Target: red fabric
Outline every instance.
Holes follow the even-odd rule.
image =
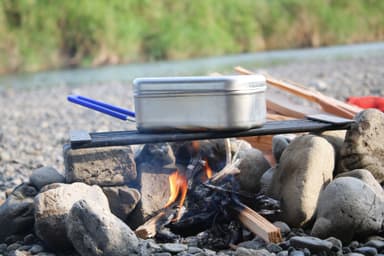
[[[358,106],[365,109],[370,108],[374,108],[384,111],[384,97],[374,96],[364,96],[362,97],[349,97],[347,100],[348,103]]]

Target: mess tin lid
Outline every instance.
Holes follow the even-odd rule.
[[[210,92],[215,91],[224,92],[244,90],[247,91],[251,90],[254,91],[264,91],[266,88],[266,80],[264,76],[260,75],[235,75],[231,76],[197,76],[163,77],[159,77],[137,78],[133,80],[135,94],[150,93],[160,93],[173,92],[171,93],[180,92],[180,93],[187,92]]]

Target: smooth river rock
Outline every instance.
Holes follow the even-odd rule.
[[[65,146],[64,151],[65,173],[67,183],[79,182],[83,182],[90,185],[111,186],[115,186],[128,184],[136,179],[137,175],[136,170],[136,165],[134,159],[134,155],[130,147],[119,147],[92,148],[78,149],[74,150]]]
[[[44,187],[45,191],[42,192],[35,197],[35,231],[38,237],[44,241],[50,248],[61,249],[70,248],[71,244],[66,235],[67,231],[65,225],[66,219],[74,203],[80,200],[84,200],[101,208],[109,210],[108,200],[100,187],[95,185],[94,186],[90,186],[83,183],[75,183],[71,184],[54,184]]]
[[[139,240],[131,229],[122,221],[114,215],[106,208],[99,207],[84,200],[80,200],[74,204],[66,220],[67,233],[69,238],[77,251],[83,256],[128,256],[136,253],[139,245]]]
[[[340,153],[341,157],[341,163],[340,161],[341,168],[345,171],[357,169],[368,169],[380,183],[384,183],[384,113],[375,109],[369,109],[361,112],[355,117],[356,123],[352,124],[350,130],[347,131],[346,137]]]
[[[265,158],[263,154],[260,150],[253,148],[239,152],[239,158],[241,161],[238,167],[240,171],[239,180],[241,189],[248,192],[253,193],[259,192],[261,187],[260,180],[263,174],[271,167],[269,163]]]
[[[31,184],[33,185],[39,190],[46,185],[54,183],[64,183],[65,181],[65,177],[56,170],[55,168],[51,167],[42,167],[35,170],[34,170],[29,179]]]
[[[0,242],[4,241],[5,238],[11,235],[16,234],[22,234],[30,231],[33,229],[34,219],[34,198],[37,193],[37,191],[35,187],[25,183],[23,183],[14,189],[3,204],[0,207]]]
[[[340,167],[340,152],[345,140],[346,132],[346,130],[335,130],[331,131],[324,131],[318,135],[324,138],[334,147],[335,157],[335,163],[334,176],[338,174],[342,171]]]
[[[382,229],[384,218],[384,198],[382,193],[378,194],[371,186],[358,178],[350,177],[339,177],[332,181],[321,194],[318,204],[316,220],[311,232],[312,235],[321,238],[326,238],[332,236],[337,238],[346,243],[355,238],[367,237],[378,232]]]
[[[273,136],[272,141],[272,149],[273,155],[277,163],[280,161],[280,158],[282,154],[285,149],[294,138],[295,135],[285,134],[277,135]]]
[[[344,177],[353,177],[361,180],[371,187],[372,190],[378,195],[383,195],[384,197],[384,191],[380,184],[377,181],[372,174],[372,173],[367,170],[363,169],[356,169],[356,170],[345,172],[340,174],[335,178]]]
[[[323,138],[313,135],[303,135],[293,140],[287,147],[281,155],[280,162],[274,174],[270,189],[267,194],[279,200],[280,200],[282,212],[281,219],[287,223],[290,227],[299,227],[307,223],[314,215],[319,195],[325,185],[329,183],[332,179],[332,175],[334,167],[334,150],[331,144]]]
[[[138,190],[131,188],[127,186],[116,186],[112,187],[102,187],[104,193],[108,199],[110,208],[113,214],[120,218],[121,220],[125,221],[128,216],[134,209],[141,198],[141,196]]]

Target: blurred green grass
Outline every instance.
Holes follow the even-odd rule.
[[[92,0],[66,1],[44,0],[0,0],[0,73],[24,71],[36,71],[55,68],[87,66],[148,61],[164,59],[184,59],[205,56],[252,52],[263,50],[287,48],[312,47],[384,40],[384,1],[378,0],[216,0],[175,1],[171,0],[152,1],[148,0]]]

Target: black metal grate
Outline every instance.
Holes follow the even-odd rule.
[[[224,138],[269,135],[289,133],[312,132],[316,132],[328,130],[337,130],[348,129],[353,121],[353,120],[339,118],[331,116],[321,115],[316,116],[311,116],[306,119],[279,121],[273,121],[267,122],[261,127],[243,131],[197,132],[180,132],[158,133],[141,133],[136,130],[130,131],[118,131],[104,132],[88,133],[83,131],[71,133],[71,149],[95,147],[116,146],[139,144],[181,141]]]

